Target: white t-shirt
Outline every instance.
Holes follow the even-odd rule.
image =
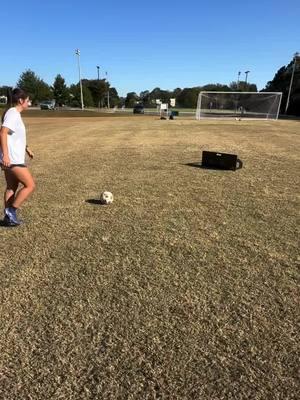
[[[7,137],[7,142],[9,159],[11,164],[25,164],[26,133],[26,129],[20,114],[14,106],[6,112],[2,126],[8,128],[9,130]],[[3,154],[0,148],[0,163],[2,160]]]

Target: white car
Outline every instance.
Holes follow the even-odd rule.
[[[53,100],[48,100],[41,102],[40,105],[41,110],[54,110],[55,108],[55,101]]]

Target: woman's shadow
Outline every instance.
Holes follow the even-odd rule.
[[[6,222],[8,221],[2,220],[0,220],[0,227],[10,228],[18,226],[19,225],[10,225]]]

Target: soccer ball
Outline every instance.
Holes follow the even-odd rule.
[[[101,193],[100,198],[100,203],[103,204],[107,205],[112,203],[113,201],[113,195],[112,193],[108,191],[105,191]]]

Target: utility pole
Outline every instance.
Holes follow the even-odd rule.
[[[296,66],[297,61],[300,61],[300,56],[298,52],[297,51],[294,55],[294,62],[292,72],[289,88],[287,100],[285,109],[285,113],[286,115],[289,106],[290,98],[291,91],[294,77],[294,74]]]
[[[80,59],[80,50],[78,49],[76,49],[75,53],[78,57],[78,62],[79,78],[80,87],[81,99],[81,107],[82,111],[84,109],[83,96],[82,84],[81,80],[81,76]]]

